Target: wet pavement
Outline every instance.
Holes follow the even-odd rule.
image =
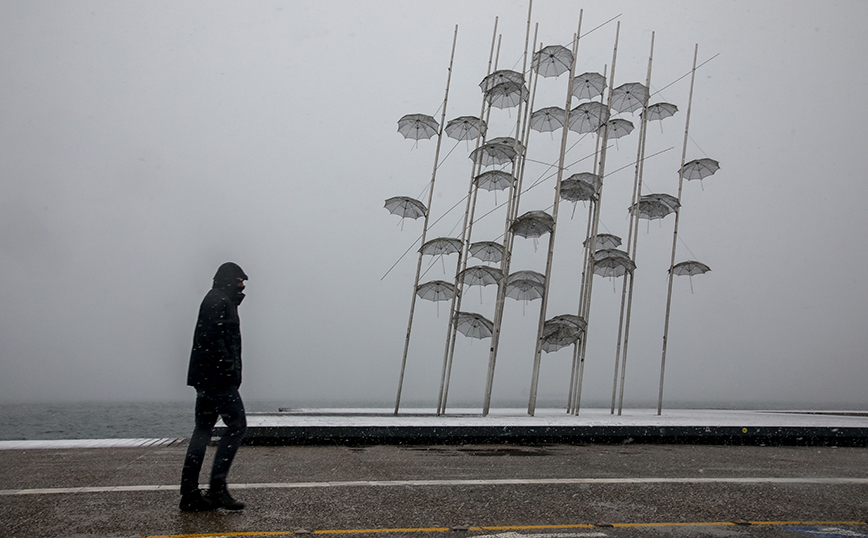
[[[225,536],[266,536],[310,533],[458,537],[543,534],[548,538],[599,536],[868,536],[868,448],[653,445],[514,445],[241,447],[230,476],[230,491],[249,506],[242,513],[180,513],[177,488],[186,443],[154,447],[28,450],[0,450],[0,537],[96,537],[210,535]],[[602,521],[615,527],[594,526]],[[733,524],[739,519],[752,525]]]

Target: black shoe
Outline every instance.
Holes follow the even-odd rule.
[[[245,504],[231,497],[227,490],[223,489],[221,490],[210,490],[205,494],[205,498],[212,503],[218,508],[223,508],[229,510],[241,510],[245,508]]]
[[[179,506],[180,510],[187,512],[195,512],[212,511],[217,509],[219,506],[204,496],[199,489],[183,494]]]

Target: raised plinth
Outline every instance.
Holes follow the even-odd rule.
[[[249,415],[245,444],[293,445],[314,444],[368,445],[381,444],[455,444],[488,443],[537,444],[548,443],[660,443],[854,446],[868,446],[868,413],[848,411],[671,410],[658,416],[655,410],[629,410],[620,416],[611,414],[608,409],[586,409],[576,417],[561,410],[541,409],[532,417],[515,409],[494,410],[486,417],[473,410],[456,409],[441,417],[426,409],[406,409],[397,414],[385,409],[297,409],[274,413],[253,413]]]

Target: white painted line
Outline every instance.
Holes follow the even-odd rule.
[[[564,485],[579,484],[602,485],[629,484],[806,484],[833,485],[868,485],[868,478],[789,478],[767,477],[748,477],[746,478],[571,478],[529,479],[455,480],[404,480],[386,481],[304,482],[231,484],[232,489],[290,489],[313,488],[364,487],[459,486],[537,485]],[[85,493],[101,493],[123,491],[133,492],[150,491],[178,490],[179,485],[131,485],[122,486],[14,489],[0,490],[0,496]]]
[[[99,448],[123,448],[146,447],[163,447],[182,440],[177,438],[134,438],[130,439],[79,439],[57,440],[14,440],[0,441],[0,450],[19,450],[52,449]]]

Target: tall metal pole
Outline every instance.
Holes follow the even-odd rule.
[[[687,113],[686,117],[682,156],[679,172],[678,201],[679,205],[675,210],[675,220],[670,265],[669,269],[667,299],[666,306],[660,374],[657,414],[661,416],[662,408],[665,365],[668,337],[668,332],[670,316],[671,298],[673,282],[673,268],[675,260],[680,211],[680,206],[683,183],[683,169],[685,163],[692,103],[697,58],[698,54],[698,43],[695,48]]]
[[[583,379],[584,354],[582,350],[586,335],[585,331],[580,341],[573,345],[573,357],[570,389],[568,397],[567,414],[577,412],[580,405],[582,377]],[[588,257],[596,248],[596,244],[591,244],[590,240],[592,228],[592,221],[596,202],[593,197],[589,202],[585,239],[583,243],[583,258],[579,299],[577,315],[581,318],[584,313],[584,300],[586,288],[586,271],[588,267]],[[594,164],[592,173],[596,175],[600,148],[600,136],[597,136],[595,141]],[[604,79],[606,78],[608,65],[604,65],[603,74]],[[601,90],[600,102],[602,105],[605,94]]]
[[[481,163],[474,162],[471,167],[471,171],[468,190],[467,203],[461,236],[462,248],[459,252],[459,258],[457,263],[453,297],[450,306],[450,310],[440,387],[438,398],[437,415],[442,415],[445,411],[446,403],[451,375],[451,370],[457,332],[456,316],[461,307],[463,278],[459,276],[466,265],[467,256],[471,237],[473,218],[471,207],[474,213],[478,190],[475,179],[482,167]],[[492,73],[492,64],[496,70],[500,49],[500,41],[497,37],[498,18],[496,16],[493,32],[486,77]],[[487,125],[486,104],[485,95],[483,95],[479,118]],[[484,142],[486,134],[482,132],[476,140],[476,150]],[[497,42],[497,53],[495,56],[495,42]],[[487,110],[490,115],[490,105]]]
[[[618,415],[622,415],[626,368],[634,286],[634,272],[625,273],[624,286],[628,288],[626,318],[623,318],[623,293],[622,297],[622,320],[619,324],[619,331],[618,352],[622,351],[620,368],[621,372],[618,405]],[[644,168],[645,145],[647,134],[648,109],[646,100],[643,107],[642,118],[640,129],[640,139],[636,167],[634,194],[631,206],[637,203],[642,194],[642,183]],[[632,239],[632,244],[628,247],[628,251],[631,255],[635,268],[637,257],[638,229],[639,220],[637,211],[631,211],[630,228],[629,234]],[[646,87],[650,90],[651,74],[655,33],[652,31],[651,42],[651,51],[649,55]],[[622,344],[620,338],[623,325],[623,350],[620,349]],[[619,358],[616,353],[616,364]]]
[[[434,164],[430,183],[427,210],[425,214],[421,244],[425,245],[431,211],[431,205],[433,198],[434,185],[439,161],[439,156],[443,134],[454,56],[458,32],[458,25],[455,25],[446,86],[442,108],[442,112],[435,153]],[[416,293],[419,283],[423,255],[420,250],[418,258],[413,288],[408,322],[399,377],[399,383],[394,412],[397,416],[399,409],[411,333],[417,294]]]
[[[548,296],[550,288],[551,272],[556,234],[561,185],[563,177],[570,110],[577,57],[582,24],[583,10],[580,10],[578,26],[572,52],[573,56],[570,68],[570,73],[567,88],[564,121],[554,199],[554,206],[552,212],[553,224],[549,239],[546,268],[545,272],[544,291],[541,301],[540,313],[534,359],[528,410],[528,414],[533,416],[535,412],[542,348],[542,339],[546,315]]]
[[[489,414],[496,361],[503,316],[506,289],[506,282],[511,261],[511,240],[510,227],[519,203],[521,191],[521,179],[523,175],[525,156],[519,153],[521,141],[521,107],[517,115],[514,148],[517,154],[512,166],[512,174],[515,179],[510,185],[504,226],[503,255],[501,261],[501,277],[498,283],[489,356],[489,362],[487,371],[482,413],[485,417]],[[532,9],[532,0],[529,0],[525,47],[523,56],[522,77],[526,73]],[[528,111],[532,105],[530,104],[524,108],[525,125],[527,123]],[[534,44],[537,38],[538,24],[535,28]],[[522,104],[521,92],[519,98],[519,108]]]
[[[599,224],[605,173],[605,168],[608,145],[608,120],[602,127],[598,174],[601,182],[600,189],[594,207],[594,216],[592,230],[588,242],[594,249],[596,245]],[[587,259],[586,276],[583,308],[581,317],[588,323],[590,319],[590,312],[595,260],[593,255],[589,255]],[[616,26],[615,44],[613,49],[612,70],[609,77],[609,90],[606,109],[610,111],[611,105],[620,29],[620,20]],[[579,363],[580,379],[582,374],[587,346],[587,342],[590,325],[588,324],[581,343]],[[580,407],[578,404],[580,400],[581,380],[577,386],[578,394],[576,398],[576,404],[573,414],[578,415]]]

